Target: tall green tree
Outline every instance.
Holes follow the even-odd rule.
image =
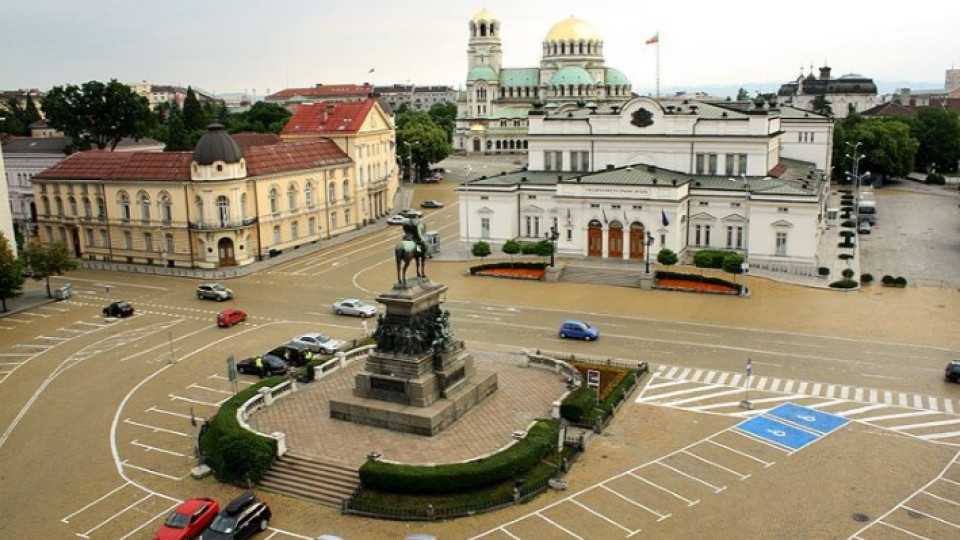
[[[820,94],[814,98],[811,107],[815,113],[827,116],[833,116],[832,106],[831,108],[832,102],[826,99],[825,94]]]
[[[96,148],[113,150],[124,137],[143,137],[150,133],[154,121],[146,98],[138,95],[128,86],[114,79],[105,84],[98,81],[88,81],[79,87],[72,85],[54,87],[47,93],[42,102],[44,112],[50,125],[71,137],[78,149]]]
[[[912,171],[919,144],[917,140],[911,136],[910,127],[905,121],[898,118],[885,118],[865,119],[859,117],[843,122],[843,140],[834,142],[836,154],[841,153],[845,158],[849,151],[848,142],[860,142],[859,152],[865,156],[860,162],[859,167],[860,175],[868,171],[874,174],[882,174],[894,176],[904,176]],[[845,159],[841,162],[849,169],[851,165],[850,159]],[[837,143],[843,143],[844,147],[838,147]]]
[[[10,242],[1,231],[0,233],[0,303],[2,303],[2,312],[8,311],[7,304],[7,299],[12,299],[21,295],[24,282],[23,271],[23,260],[15,257]]]
[[[457,107],[455,103],[445,101],[433,104],[428,113],[431,120],[438,126],[446,132],[449,141],[451,141],[455,127],[455,121],[457,113]]]
[[[749,94],[747,90],[741,87],[738,91],[736,99],[738,101],[744,101],[749,100]]]
[[[187,129],[191,131],[202,130],[210,123],[199,101],[191,87],[188,86],[187,91],[182,110],[184,123]]]
[[[435,124],[427,113],[420,111],[408,111],[397,115],[397,129],[398,153],[401,159],[410,159],[416,170],[415,174],[416,178],[424,176],[431,163],[439,162],[451,154],[453,150],[446,132]]]
[[[916,170],[924,170],[936,162],[938,170],[955,170],[960,159],[960,116],[955,112],[936,107],[924,107],[919,110],[917,116],[910,121],[911,134],[919,143],[916,158]]]
[[[259,133],[280,133],[292,114],[281,105],[263,102],[257,102],[248,110],[238,115],[241,121],[240,128],[235,132],[244,131],[251,131]]]
[[[490,255],[492,252],[491,245],[487,242],[482,240],[477,242],[472,246],[471,251],[472,255],[480,258],[482,263],[483,258]]]
[[[27,94],[24,110],[24,123],[28,126],[34,122],[42,120],[42,117],[31,94]]]
[[[58,276],[78,268],[80,264],[78,259],[74,257],[65,244],[61,242],[46,244],[34,242],[26,246],[25,257],[35,280],[45,280],[46,289],[48,298],[52,298],[49,278],[54,275]]]
[[[26,121],[26,111],[20,104],[16,97],[10,97],[4,104],[0,110],[0,114],[3,118],[0,122],[0,133],[4,133],[19,136],[25,136],[29,135],[29,131]]]

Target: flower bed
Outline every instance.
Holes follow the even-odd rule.
[[[655,288],[660,289],[706,293],[721,294],[740,294],[736,288],[716,283],[700,282],[678,279],[658,279]]]
[[[532,268],[491,268],[477,271],[474,275],[516,279],[543,280],[545,276],[545,270]]]

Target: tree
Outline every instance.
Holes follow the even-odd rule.
[[[14,257],[13,251],[9,241],[1,231],[0,233],[0,303],[2,303],[2,311],[6,313],[7,309],[6,301],[21,295],[24,281],[23,272],[23,262],[21,259]]]
[[[675,252],[668,248],[662,248],[658,253],[656,259],[659,264],[666,266],[671,266],[677,264],[678,260],[678,256]]]
[[[62,275],[66,272],[79,268],[79,262],[70,252],[66,245],[61,242],[49,244],[43,244],[39,242],[33,242],[26,247],[25,257],[35,280],[45,280],[48,298],[52,298],[49,279],[53,275]]]
[[[823,115],[828,116],[833,116],[833,110],[832,112],[831,102],[827,100],[824,94],[821,94],[815,97],[811,105],[813,112]]]
[[[96,148],[113,150],[124,137],[145,137],[153,128],[154,118],[150,113],[147,99],[134,93],[131,88],[115,79],[106,84],[98,81],[89,81],[78,87],[74,85],[58,86],[50,90],[41,102],[49,124],[72,138],[75,146],[80,149]]]
[[[513,257],[521,252],[521,244],[514,239],[509,239],[511,240],[506,241],[502,247],[502,251],[509,256],[511,263],[511,267],[513,264]]]
[[[741,87],[738,91],[736,99],[738,101],[744,101],[749,100],[749,94],[747,90]]]
[[[473,245],[471,251],[473,255],[481,259],[481,262],[485,256],[489,256],[492,252],[491,248],[489,243],[481,240]]]
[[[728,253],[723,257],[722,268],[725,272],[733,274],[739,274],[743,272],[742,266],[744,259],[739,253]]]
[[[430,164],[438,162],[444,159],[452,153],[452,147],[444,130],[437,127],[428,117],[426,121],[416,121],[405,125],[402,129],[398,127],[397,136],[399,146],[408,151],[416,170],[416,179],[425,176]]]
[[[911,135],[918,141],[919,145],[916,156],[916,170],[927,170],[934,163],[938,164],[937,169],[941,171],[955,168],[960,158],[960,117],[956,112],[934,107],[924,107],[919,110],[917,116],[910,121],[910,127]]]
[[[894,176],[904,176],[913,170],[919,142],[910,135],[910,128],[905,121],[897,118],[878,118],[863,121],[854,125],[852,129],[846,128],[845,138],[849,141],[858,141],[863,143],[858,150],[865,156],[858,167],[861,174],[867,171],[877,174],[884,174]],[[845,162],[849,165],[849,159]]]
[[[0,133],[6,133],[11,135],[24,136],[29,135],[29,130],[26,121],[26,113],[16,97],[10,97],[4,104],[3,109],[6,109],[0,122]]]
[[[188,131],[202,130],[210,123],[199,101],[191,87],[188,86],[187,91],[182,110],[184,123]]]
[[[448,141],[452,141],[453,132],[455,128],[455,121],[457,113],[457,107],[455,103],[444,101],[445,102],[436,103],[432,105],[428,113],[431,120],[438,126],[446,132]]]
[[[24,117],[23,121],[29,129],[29,125],[35,122],[42,120],[42,117],[31,94],[27,94],[24,110]]]
[[[291,116],[290,112],[280,105],[263,102],[257,102],[248,110],[235,116],[237,121],[229,130],[232,134],[243,131],[251,131],[259,133],[280,133]]]
[[[534,253],[539,256],[544,257],[550,257],[554,252],[554,244],[549,240],[545,239],[537,242],[534,246]]]

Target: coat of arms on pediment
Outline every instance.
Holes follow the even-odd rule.
[[[642,128],[648,127],[654,123],[652,113],[648,110],[641,107],[632,113],[631,124],[637,127]]]

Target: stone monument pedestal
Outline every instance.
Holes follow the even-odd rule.
[[[448,322],[448,314],[440,308],[447,286],[439,284],[432,284],[424,278],[417,278],[408,286],[395,285],[393,289],[376,299],[386,306],[386,315],[381,317],[376,331],[377,347],[367,358],[363,371],[356,375],[353,395],[330,400],[331,418],[423,435],[433,435],[443,430],[497,389],[497,374],[477,371],[473,359],[461,341],[454,340]]]

